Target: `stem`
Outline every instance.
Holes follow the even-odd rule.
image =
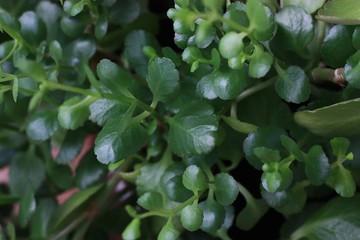
[[[327,82],[331,82],[341,86],[344,86],[346,81],[345,79],[344,72],[344,68],[338,68],[334,70],[335,69],[325,68],[320,68],[320,67],[312,70],[310,74],[310,80],[315,83]]]
[[[86,75],[90,83],[97,91],[97,92],[101,93],[102,92],[101,89],[99,82],[98,82],[89,66],[87,64],[83,64],[83,67]]]
[[[236,103],[238,103],[243,100],[252,95],[268,87],[269,87],[275,83],[275,77],[272,78],[266,81],[260,83],[246,90],[239,95],[236,99]]]
[[[14,40],[14,42],[13,46],[11,50],[5,58],[4,58],[0,61],[0,65],[10,58],[13,54],[18,46],[18,44],[17,40]]]
[[[84,95],[89,96],[95,97],[96,98],[100,98],[101,96],[100,94],[93,91],[80,88],[71,86],[65,85],[59,83],[47,81],[45,85],[51,89],[55,89],[62,90],[75,93]]]
[[[86,219],[86,213],[84,213],[77,218],[67,226],[60,232],[50,239],[52,240],[56,240],[60,239],[69,233],[75,228],[83,221]]]

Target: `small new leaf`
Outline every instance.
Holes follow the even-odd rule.
[[[306,157],[305,158],[305,171],[306,175],[310,181],[313,185],[320,185],[325,182],[330,172],[330,166],[329,161],[323,150],[321,146],[317,145],[314,145],[309,151]]]

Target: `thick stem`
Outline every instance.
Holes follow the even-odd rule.
[[[320,68],[316,68],[311,71],[310,76],[311,81],[315,83],[330,82],[334,83],[341,86],[344,86],[346,82],[344,74],[344,68],[338,68],[334,70],[335,69],[326,68],[322,68],[318,67]]]

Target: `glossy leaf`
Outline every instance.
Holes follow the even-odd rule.
[[[179,230],[177,230],[174,224],[170,220],[163,226],[157,238],[159,240],[170,240],[177,239],[180,235],[180,234]]]
[[[62,48],[59,42],[55,40],[51,42],[49,47],[49,51],[52,58],[57,62],[58,62],[62,59],[62,55],[63,53]]]
[[[280,153],[278,150],[274,150],[264,147],[258,147],[253,149],[253,152],[262,162],[267,163],[279,162],[281,159]]]
[[[332,139],[331,138],[330,144],[332,148],[333,152],[333,153],[338,159],[345,158],[346,156],[347,150],[349,149],[350,145],[351,144],[349,140],[343,137],[336,137]]]
[[[96,23],[95,28],[95,35],[97,39],[101,39],[102,38],[106,35],[108,28],[108,21],[106,17],[104,16],[100,16]]]
[[[347,25],[356,25],[360,23],[360,18],[357,13],[357,11],[360,7],[360,3],[358,1],[354,0],[331,0],[326,3],[323,8],[319,10],[317,17],[320,20],[331,23]]]
[[[172,146],[172,150],[178,155],[183,157],[186,156],[208,153],[215,147],[216,132],[218,127],[218,123],[212,109],[209,105],[201,103],[193,103],[186,106],[172,118],[167,118],[170,126],[169,135],[169,142]]]
[[[180,219],[183,226],[186,230],[191,231],[191,232],[196,231],[201,227],[203,220],[203,213],[202,209],[195,205],[189,205],[187,206],[181,210],[181,214]]]
[[[90,151],[82,158],[80,163],[76,170],[75,180],[75,184],[81,188],[81,189],[85,189],[96,184],[100,180],[105,176],[106,172],[106,166],[102,165],[100,165],[96,158],[96,157],[92,151]]]
[[[231,32],[227,32],[221,39],[219,45],[219,52],[224,58],[229,59],[234,57],[238,55],[243,50],[244,46],[243,39],[245,35],[241,33]]]
[[[175,92],[179,89],[179,74],[175,67],[174,63],[170,59],[166,58],[158,58],[149,64],[148,71],[148,76],[147,80],[149,87],[153,94],[155,100],[159,100],[165,102],[174,97]]]
[[[261,49],[256,47],[251,57],[251,60],[249,64],[249,76],[255,78],[260,78],[265,76],[269,71],[273,62],[273,57],[267,52],[265,52]]]
[[[31,44],[37,45],[38,44],[45,38],[46,34],[46,28],[44,23],[35,12],[31,11],[26,11],[28,12],[24,12],[20,17],[19,20],[21,27],[21,31],[20,29],[21,34],[24,38],[27,41]]]
[[[113,118],[106,123],[103,128],[100,132],[96,139],[95,144],[95,154],[97,155],[97,159],[102,163],[107,164],[118,161],[137,151],[142,147],[146,140],[146,132],[139,122],[135,121],[129,116],[124,115],[119,117]]]
[[[195,37],[195,41],[196,45],[200,48],[205,48],[209,46],[215,37],[216,30],[217,29],[212,26],[212,21],[206,21],[206,20],[198,24],[196,31]]]
[[[307,128],[311,132],[318,135],[323,136],[331,137],[332,136],[349,136],[354,135],[360,133],[360,130],[357,118],[360,117],[360,113],[357,114],[360,108],[360,99],[355,99],[347,101],[341,102],[332,105],[317,109],[313,110],[302,111],[295,113],[294,117],[296,122],[301,126]],[[354,116],[349,118],[343,116]]]
[[[107,121],[112,118],[124,114],[130,108],[130,104],[119,102],[120,101],[104,98],[102,98],[97,100],[90,105],[90,114],[89,119],[94,122],[101,126],[104,126]]]
[[[336,197],[324,205],[304,220],[303,224],[298,227],[291,235],[291,239],[299,239],[303,238],[314,239],[344,239],[348,240],[357,238],[360,233],[360,221],[359,217],[360,209],[357,203],[360,199],[360,195],[356,195],[351,198]]]
[[[358,77],[360,70],[360,66],[359,62],[360,56],[360,51],[358,51],[353,55],[351,56],[347,59],[346,64],[344,70],[344,76],[347,82],[353,87],[358,88],[356,89],[360,88],[360,82]]]
[[[248,17],[250,21],[250,27],[254,28],[256,32],[256,33],[261,34],[267,31],[272,28],[272,23],[268,16],[267,12],[264,5],[258,0],[248,0],[246,3],[246,12]],[[264,40],[268,40],[266,39],[261,39]]]
[[[47,237],[48,236],[47,231],[49,221],[53,213],[57,206],[57,203],[52,199],[41,199],[37,204],[36,210],[31,220],[31,238],[38,239],[43,239]]]
[[[215,176],[214,185],[215,188],[214,191],[217,202],[224,206],[227,206],[232,204],[236,199],[238,195],[239,191],[238,184],[236,180],[230,175],[227,173],[220,173]]]
[[[36,201],[34,195],[34,194],[29,192],[28,194],[24,195],[21,199],[19,203],[20,210],[19,211],[19,219],[21,227],[23,227],[23,228],[27,225],[30,220],[36,209]]]
[[[67,131],[63,140],[61,143],[60,150],[58,154],[55,159],[56,162],[60,164],[67,164],[71,161],[75,159],[75,157],[79,154],[83,144],[85,136],[78,131]]]
[[[284,6],[291,5],[293,5],[302,8],[307,11],[307,13],[311,14],[315,12],[320,8],[322,7],[326,0],[288,0],[284,0],[283,2]]]
[[[78,97],[74,97],[66,101],[59,107],[58,116],[58,120],[60,125],[64,128],[73,130],[78,128],[82,126],[88,118],[90,114],[89,107],[91,103],[95,101],[95,99],[91,97],[87,97],[83,99],[81,99]]]
[[[184,202],[188,199],[193,195],[193,192],[186,188],[182,182],[182,176],[177,175],[171,178],[165,183],[163,183],[162,188],[167,198],[172,201],[177,202]]]
[[[58,128],[57,115],[55,111],[42,111],[31,115],[27,122],[26,127],[26,133],[29,138],[33,140],[39,141],[43,141],[46,140],[56,133],[55,132]]]
[[[215,234],[217,230],[219,230],[221,227],[225,219],[225,208],[214,200],[209,199],[200,203],[199,206],[202,209],[203,213],[203,220],[201,228],[204,231],[211,234]]]
[[[310,181],[313,185],[319,185],[325,182],[330,172],[330,166],[329,161],[323,150],[320,145],[314,145],[309,151],[306,157],[305,158],[305,171],[306,175]]]
[[[304,71],[300,68],[296,66],[289,66],[283,74],[279,75],[275,84],[276,93],[277,92],[281,98],[288,102],[295,103],[300,103],[306,101],[309,97],[311,92],[309,80]]]
[[[352,44],[352,28],[347,26],[339,25],[334,25],[329,31],[325,38],[321,47],[321,56],[325,63],[333,68],[343,67],[345,65],[346,61],[355,51],[355,50]]]
[[[137,201],[138,204],[145,209],[151,211],[161,211],[163,208],[163,201],[162,197],[159,193],[155,192],[147,192],[141,196],[140,197]]]
[[[141,6],[139,1],[137,0],[125,0],[121,1],[117,1],[111,8],[109,15],[109,20],[113,23],[121,25],[130,23],[134,21],[140,14],[141,10]]]
[[[132,82],[132,78],[131,74],[114,63],[107,59],[104,59],[100,61],[100,62],[97,66],[97,73],[99,77],[101,82],[109,89],[114,93],[119,94],[123,94],[123,89],[127,88]]]
[[[202,190],[206,188],[207,186],[207,182],[206,177],[202,169],[195,165],[190,165],[190,166],[186,168],[182,177],[182,181],[185,187],[190,190],[194,192],[197,192]]]
[[[282,146],[288,150],[297,160],[302,161],[303,161],[304,155],[301,151],[299,147],[296,142],[287,136],[283,135],[281,137],[281,142]]]
[[[254,154],[254,149],[258,147],[265,147],[271,149],[279,149],[281,145],[280,138],[281,135],[287,135],[285,131],[283,129],[271,127],[266,127],[268,128],[260,128],[258,129],[254,132],[250,133],[243,143],[243,147],[246,158],[252,166],[259,170],[261,169],[263,164],[259,158]]]
[[[65,12],[66,12],[72,16],[76,16],[77,15],[82,11],[85,4],[85,1],[81,0],[68,0],[64,3],[63,7]]]

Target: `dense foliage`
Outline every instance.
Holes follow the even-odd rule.
[[[147,0],[16,0],[0,2],[0,128],[0,239],[126,239],[234,239],[259,226],[268,212],[282,216],[281,228],[271,228],[278,239],[356,239],[360,234],[360,196],[357,192],[360,167],[360,111],[360,19],[358,15],[360,4],[357,0],[249,0],[245,1],[217,0],[177,0],[164,10],[156,13]],[[173,33],[163,29],[167,21],[173,24]],[[174,43],[165,40],[170,36]]]

